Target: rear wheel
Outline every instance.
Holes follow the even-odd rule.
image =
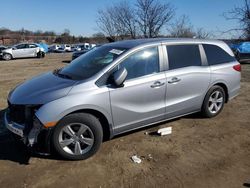
[[[45,57],[45,53],[41,51],[40,50],[37,54],[37,58],[44,58]]]
[[[78,113],[69,115],[62,119],[56,127],[53,134],[52,139],[52,143],[56,151],[64,158],[72,160],[77,160],[86,159],[90,157],[95,154],[98,150],[102,142],[103,134],[102,128],[100,123],[98,119],[94,116],[90,114],[82,113]]]
[[[208,118],[214,117],[220,113],[224,106],[225,100],[225,92],[223,88],[217,85],[216,85],[211,88],[210,89],[207,93],[202,106],[202,111],[201,111],[203,116],[206,117],[210,117]]]
[[[6,53],[4,54],[3,55],[3,59],[7,61],[12,59],[12,55],[7,53]]]

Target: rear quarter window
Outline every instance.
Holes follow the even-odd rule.
[[[167,46],[167,50],[169,63],[169,68],[170,70],[180,68],[192,66],[201,66],[201,58],[200,54],[199,47],[198,45],[191,45],[187,44],[189,45],[171,45]]]
[[[203,47],[205,51],[208,63],[208,65],[215,65],[235,61],[235,58],[232,56],[228,54],[228,53],[218,46],[209,44],[203,44]]]

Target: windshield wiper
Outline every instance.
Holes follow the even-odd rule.
[[[61,73],[60,74],[61,69],[57,69],[53,71],[53,75],[54,74],[62,78],[68,79],[72,79],[72,77],[68,75]]]

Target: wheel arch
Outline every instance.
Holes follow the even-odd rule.
[[[219,83],[215,83],[211,86],[217,86],[215,85],[222,87],[225,92],[225,98],[226,96],[225,100],[225,103],[227,103],[229,99],[229,97],[228,88],[226,84],[222,82],[217,82]]]
[[[3,52],[2,56],[3,58],[5,54],[7,54],[11,56],[11,59],[13,59],[13,55],[11,53],[7,52]]]
[[[111,139],[113,137],[113,133],[112,124],[113,123],[109,122],[108,118],[101,112],[97,110],[88,108],[89,109],[81,109],[73,111],[66,115],[64,117],[71,114],[78,113],[87,113],[92,115],[96,117],[100,122],[102,126],[103,134],[103,141],[105,141]]]

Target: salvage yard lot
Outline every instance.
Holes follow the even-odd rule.
[[[71,54],[49,54],[43,59],[23,59],[8,61],[0,61],[0,182],[1,187],[103,187],[168,187],[172,188],[183,187],[212,187],[216,188],[225,187],[244,187],[243,184],[250,183],[250,64],[242,65],[242,79],[240,95],[228,103],[220,115],[211,119],[204,119],[197,115],[192,115],[139,130],[113,139],[104,143],[98,153],[88,160],[82,161],[66,161],[60,160],[55,157],[43,157],[34,155],[30,156],[21,145],[15,142],[6,131],[3,126],[3,114],[4,110],[7,106],[6,99],[9,91],[17,85],[30,78],[41,73],[49,71],[65,66],[65,62],[71,60]],[[152,134],[145,134],[145,132],[153,132],[160,128],[160,127],[172,126],[173,130],[172,134],[162,137]],[[135,154],[140,155],[143,160],[141,164],[136,164],[131,161],[130,157]]]

